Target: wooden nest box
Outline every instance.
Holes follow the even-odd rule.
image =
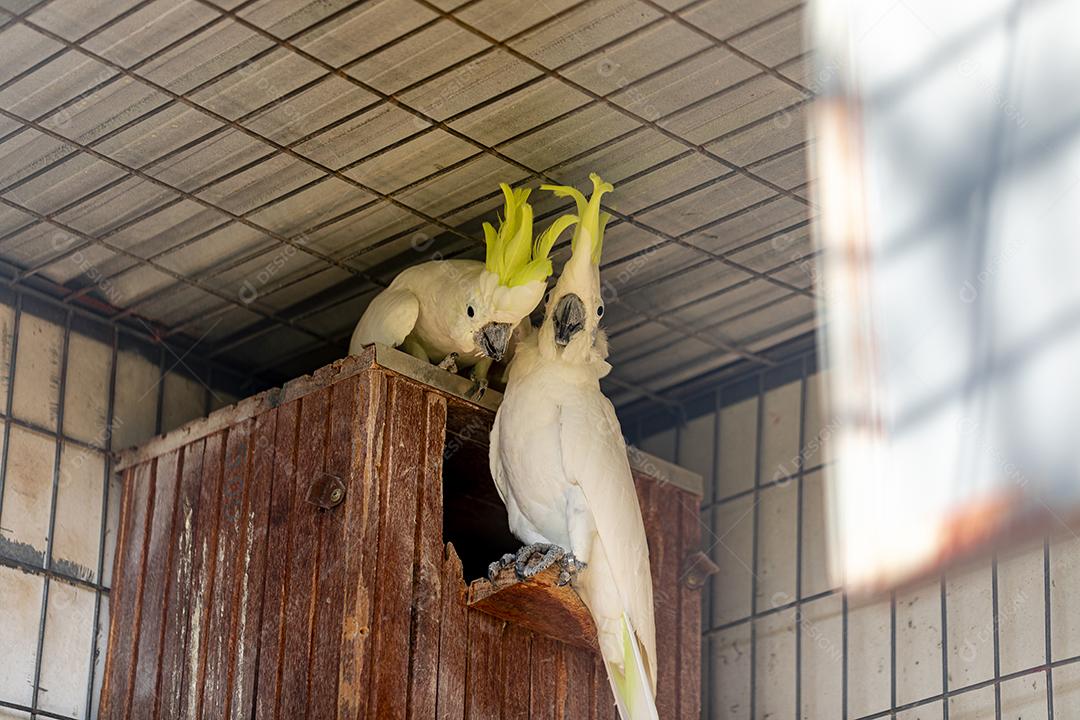
[[[616,713],[586,610],[572,589],[555,585],[553,572],[518,583],[512,572],[487,582],[486,564],[517,548],[487,468],[488,434],[500,396],[492,391],[479,404],[464,399],[469,383],[391,349],[373,347],[285,385],[241,402],[120,455],[124,486],[101,716],[110,720],[133,718],[359,719],[364,718],[616,718]],[[632,458],[650,546],[655,588],[660,718],[699,718],[700,584],[708,561],[700,555],[698,476],[634,451]]]

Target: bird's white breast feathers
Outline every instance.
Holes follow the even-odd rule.
[[[568,486],[575,485],[584,493],[596,528],[596,541],[602,545],[612,573],[611,583],[589,582],[587,592],[616,592],[641,639],[655,680],[655,633],[649,553],[638,499],[620,427],[612,405],[599,389],[596,365],[545,359],[537,351],[535,340],[524,343],[512,366],[510,380],[495,422],[492,469],[502,494],[512,494],[520,511],[546,538],[570,548],[564,500]]]

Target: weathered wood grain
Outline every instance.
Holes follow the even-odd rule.
[[[508,719],[528,718],[530,698],[530,659],[534,634],[517,625],[506,623],[499,641],[500,649],[503,656],[501,685],[502,689],[501,705],[502,717]]]
[[[165,624],[162,641],[161,672],[155,718],[175,718],[179,716],[183,686],[184,656],[190,624],[189,612],[195,560],[195,529],[199,521],[199,497],[205,441],[197,440],[183,448],[182,469],[174,525],[172,558],[165,602],[170,611],[165,613]]]
[[[312,638],[314,627],[319,536],[318,532],[319,508],[306,502],[309,486],[323,467],[329,403],[329,389],[323,389],[302,397],[300,404],[300,426],[296,476],[292,507],[293,520],[289,550],[288,586],[286,596],[284,649],[282,659],[285,666],[281,678],[281,702],[278,717],[284,719],[305,717],[310,701],[309,688]]]
[[[376,591],[374,652],[379,661],[371,665],[371,703],[368,709],[368,717],[384,720],[405,720],[408,705],[403,701],[408,689],[418,487],[422,458],[422,449],[417,429],[423,427],[424,417],[423,393],[417,385],[392,377],[388,384],[388,417],[393,418],[386,436],[380,494],[383,499],[380,509],[378,555],[379,584]]]
[[[566,643],[592,650],[597,649],[596,628],[588,609],[572,586],[558,584],[559,568],[553,565],[527,579],[519,580],[513,567],[503,568],[492,580],[478,579],[470,583],[468,599],[470,607],[525,627],[534,632]]]
[[[356,389],[359,412],[355,416],[352,433],[353,452],[350,463],[346,494],[341,508],[344,515],[343,543],[345,552],[344,572],[350,580],[345,588],[341,634],[341,656],[338,674],[338,719],[343,720],[358,720],[366,716],[370,686],[368,680],[372,663],[372,648],[374,600],[377,579],[376,564],[378,546],[381,497],[378,477],[381,467],[383,448],[383,432],[386,407],[386,377],[383,373],[370,372],[361,377]]]
[[[120,680],[114,680],[114,676],[121,675],[125,663],[130,663],[130,659],[126,655],[126,650],[131,649],[121,645],[119,638],[120,629],[115,622],[116,611],[127,602],[128,584],[135,585],[135,582],[126,578],[124,565],[131,551],[129,538],[134,519],[131,509],[133,498],[132,479],[134,475],[134,468],[121,471],[121,496],[120,501],[121,513],[118,524],[110,599],[111,612],[108,633],[107,653],[99,703],[99,716],[107,720],[122,716],[123,707],[114,700]]]
[[[288,404],[345,378],[367,372],[374,364],[376,356],[376,347],[370,346],[362,349],[360,353],[340,359],[311,374],[295,378],[282,387],[268,390],[212,412],[208,417],[194,420],[166,434],[152,438],[140,446],[122,450],[117,453],[116,470],[124,470],[200,439],[204,439],[212,435],[277,407]]]
[[[677,662],[679,671],[678,716],[681,720],[696,720],[700,717],[701,699],[701,590],[689,587],[682,575],[685,559],[691,554],[701,549],[701,527],[698,509],[700,498],[689,493],[678,492],[678,517],[680,548],[678,555],[679,571],[677,586],[679,597],[678,631],[679,637]]]
[[[267,559],[267,545],[274,465],[274,444],[278,412],[275,408],[256,417],[251,443],[249,486],[246,495],[245,514],[242,520],[245,526],[240,567],[236,622],[233,631],[236,637],[236,646],[231,661],[231,694],[229,704],[229,717],[237,720],[251,718],[254,714],[253,696],[255,691],[258,654]]]
[[[530,720],[554,720],[561,715],[565,697],[565,671],[562,659],[562,644],[548,637],[536,635],[532,640],[532,645],[530,668],[530,707],[529,716]]]
[[[604,662],[597,652],[594,656],[593,689],[593,712],[596,720],[617,720],[618,714]]]
[[[117,642],[124,648],[126,657],[115,670],[116,685],[112,688],[113,718],[129,718],[137,657],[145,580],[147,544],[149,540],[154,494],[154,475],[157,461],[152,461],[135,468],[130,478],[132,485],[131,503],[129,508],[131,523],[126,541],[126,550],[122,562],[126,572],[133,580],[119,605],[112,609],[111,621],[117,625]]]
[[[206,637],[213,640],[208,644],[205,665],[202,710],[201,716],[206,720],[218,720],[228,716],[230,673],[237,640],[236,630],[242,554],[245,543],[245,507],[248,472],[250,468],[250,438],[253,422],[249,419],[230,428],[227,433],[222,476],[219,517],[218,539]]]
[[[225,441],[224,433],[220,432],[207,437],[203,457],[199,501],[200,520],[195,535],[195,562],[193,570],[194,583],[188,610],[190,617],[190,626],[184,660],[184,685],[179,716],[183,718],[200,718],[206,651],[217,639],[207,633],[217,552],[222,470]]]
[[[593,685],[594,665],[592,652],[576,647],[564,646],[563,651],[566,676],[566,693],[563,705],[563,717],[585,720],[592,715],[593,699]]]
[[[285,612],[294,499],[298,496],[295,486],[297,449],[298,445],[300,401],[296,401],[278,408],[273,451],[273,475],[267,536],[268,549],[265,573],[261,627],[259,631],[259,648],[257,686],[255,697],[255,717],[259,720],[272,720],[277,717],[281,696],[281,678],[285,664],[283,656],[285,632]]]
[[[656,630],[657,674],[656,703],[660,718],[675,718],[678,704],[677,640],[678,636],[677,613],[679,602],[677,583],[680,563],[679,552],[677,490],[669,486],[659,486],[649,483],[647,487],[650,498],[646,511],[647,531],[650,541],[650,559],[652,563]]]
[[[440,720],[463,720],[465,711],[465,691],[467,676],[468,632],[467,628],[468,610],[466,604],[466,590],[462,575],[462,565],[452,545],[447,544],[442,570],[442,605],[440,613],[440,644],[436,717]]]
[[[343,545],[345,522],[344,510],[340,504],[333,508],[317,511],[319,530],[318,568],[315,591],[315,612],[312,643],[311,676],[312,685],[309,702],[310,718],[335,718],[338,704],[339,661],[345,590],[348,580],[345,574],[345,549]],[[356,411],[357,379],[349,376],[330,387],[327,435],[322,467],[323,471],[341,479],[346,485],[346,493],[351,492],[348,484],[352,450],[353,416]]]
[[[442,512],[442,466],[445,435],[447,407],[445,398],[435,393],[424,393],[425,413],[423,432],[423,461],[418,486],[418,510],[416,524],[416,539],[413,602],[414,621],[408,701],[413,718],[434,718],[437,700],[437,683],[439,644],[439,613],[441,606],[441,575],[443,551]]]
[[[466,695],[466,720],[486,720],[500,717],[500,703],[502,696],[502,674],[500,644],[500,638],[504,621],[487,614],[479,612],[468,612],[468,645]]]
[[[161,602],[162,592],[167,596],[176,501],[176,493],[179,488],[179,451],[173,451],[162,456],[155,461],[153,502],[150,514],[144,575],[144,599],[140,616],[140,626],[130,711],[127,716],[135,720],[151,720],[156,703],[163,625],[169,611],[166,603]]]

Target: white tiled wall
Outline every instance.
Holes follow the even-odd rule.
[[[890,717],[906,720],[942,720],[947,706],[949,720],[1080,718],[1080,537],[1020,551],[974,567],[964,567],[890,597],[850,601],[827,581],[823,471],[833,425],[821,410],[822,386],[811,354],[764,374],[740,378],[688,403],[699,410],[681,428],[665,427],[658,419],[642,418],[641,444],[650,451],[699,472],[707,479],[702,514],[706,547],[721,571],[711,579],[703,605],[703,718],[821,720]]]
[[[31,709],[51,714],[37,717],[86,718],[96,717],[96,692],[103,667],[113,555],[121,491],[117,478],[110,478],[108,451],[140,442],[206,413],[214,394],[219,405],[236,399],[220,390],[212,392],[183,369],[195,361],[189,357],[183,364],[160,347],[142,347],[126,334],[29,298],[0,298],[0,564],[0,718],[31,718]],[[114,361],[116,390],[110,398]]]

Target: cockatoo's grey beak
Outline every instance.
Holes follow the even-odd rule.
[[[554,310],[552,318],[556,344],[560,346],[566,346],[577,332],[581,331],[584,327],[585,319],[585,310],[583,302],[576,294],[570,293],[560,298]]]
[[[475,339],[477,345],[485,355],[495,361],[500,361],[506,353],[507,347],[511,335],[512,327],[509,323],[490,322],[476,332]]]

